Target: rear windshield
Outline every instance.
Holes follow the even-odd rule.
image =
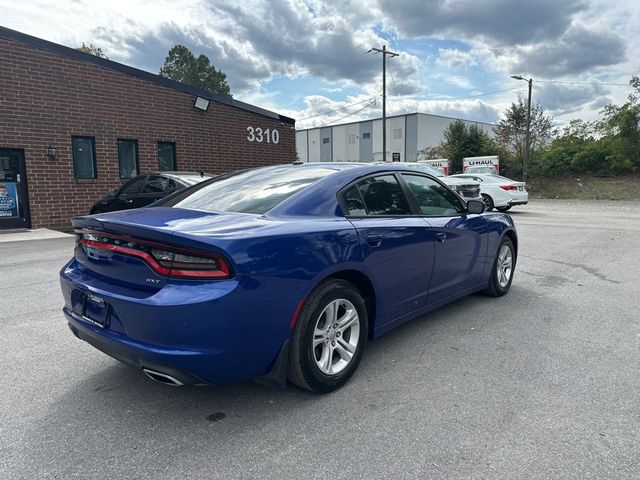
[[[160,206],[181,208],[217,212],[232,212],[262,214],[267,212],[288,197],[325,176],[336,172],[332,169],[316,167],[300,167],[287,165],[237,172],[217,177],[208,182],[204,182],[175,195],[156,205]]]
[[[202,175],[204,176],[198,175],[189,176],[185,175],[181,175],[177,178],[181,181],[188,186],[190,186],[208,179],[212,177],[211,176],[207,174]]]

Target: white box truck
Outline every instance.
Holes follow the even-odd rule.
[[[463,173],[490,173],[499,174],[499,156],[479,156],[477,157],[467,157],[463,158]]]
[[[444,158],[436,159],[419,160],[418,163],[429,165],[431,167],[442,172],[445,176],[449,175],[450,169],[450,163],[448,159]]]

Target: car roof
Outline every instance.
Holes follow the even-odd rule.
[[[205,172],[185,171],[154,171],[152,172],[145,173],[141,175],[160,175],[180,178],[181,177],[191,177],[195,176],[212,177],[216,175]]]

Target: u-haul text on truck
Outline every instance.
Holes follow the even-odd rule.
[[[466,172],[469,168],[474,167],[492,167],[497,175],[499,172],[499,156],[480,156],[478,157],[467,157],[463,158],[463,171]]]
[[[449,175],[450,167],[450,163],[448,159],[444,158],[439,158],[441,159],[436,159],[420,160],[419,163],[428,165],[433,168],[441,171],[445,176]]]

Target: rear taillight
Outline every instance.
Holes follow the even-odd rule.
[[[500,185],[500,189],[501,188],[504,190],[510,191],[511,190],[518,190],[518,188],[517,186],[509,185]]]
[[[77,244],[109,251],[141,259],[151,267],[158,274],[175,278],[194,279],[222,279],[231,277],[231,271],[227,262],[223,257],[217,254],[181,247],[168,245],[150,241],[99,232],[90,232],[84,231],[77,233]]]

